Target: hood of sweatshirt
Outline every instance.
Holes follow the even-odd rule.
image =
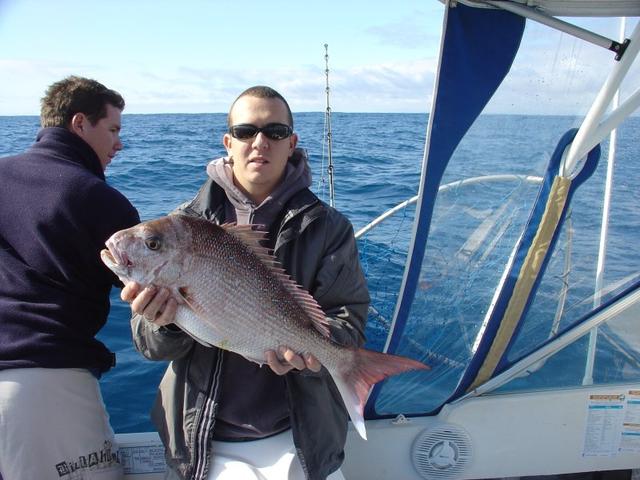
[[[277,217],[288,200],[299,191],[311,185],[311,174],[306,151],[300,148],[296,148],[287,163],[283,179],[263,202],[257,205],[234,185],[233,178],[232,161],[227,157],[222,157],[212,161],[207,166],[207,173],[212,180],[224,189],[229,201],[225,206],[225,217],[228,222],[235,222],[240,225],[245,224],[252,224],[261,225],[268,229],[271,224]]]

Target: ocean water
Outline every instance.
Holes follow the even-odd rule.
[[[226,122],[226,114],[191,114],[143,115],[124,114],[122,138],[124,147],[107,171],[107,180],[126,195],[138,209],[143,221],[163,215],[193,196],[206,177],[205,168],[209,161],[225,154],[222,143]],[[417,194],[428,118],[428,114],[356,114],[334,113],[332,117],[335,202],[336,207],[347,215],[357,231],[384,211]],[[564,117],[496,116],[483,117],[472,130],[470,137],[459,149],[458,157],[444,178],[451,181],[471,175],[506,172],[530,175],[542,175],[546,159],[563,131],[575,124],[575,119]],[[110,319],[98,336],[117,356],[117,366],[101,378],[103,394],[115,432],[121,433],[153,430],[148,414],[166,363],[146,361],[132,346],[129,326],[130,308],[119,299],[119,290],[113,289]],[[367,254],[363,261],[378,308],[389,318],[393,308],[393,292],[399,283],[414,210],[410,208],[401,213],[383,233],[361,243],[361,251]],[[613,249],[622,252],[636,241],[640,221],[637,212],[638,190],[631,178],[638,178],[637,161],[640,156],[640,118],[633,118],[621,131],[622,143],[618,154],[626,160],[635,158],[637,162],[619,162],[635,170],[616,173],[623,194],[616,207],[622,218],[617,220]],[[314,178],[312,190],[328,203],[328,181],[323,143],[324,113],[296,113],[295,128],[300,137],[299,145],[308,150]],[[21,152],[33,142],[38,129],[38,117],[0,117],[0,156]],[[384,328],[373,325],[368,330],[370,347],[379,348],[384,342]],[[469,210],[475,216],[480,210],[471,198]],[[379,270],[381,262],[380,258],[393,272]],[[489,157],[494,161],[490,166],[477,159]],[[621,265],[620,277],[625,276],[629,265]],[[587,197],[578,200],[588,206],[592,200]],[[481,153],[487,143],[489,155]],[[621,255],[612,255],[615,262]]]

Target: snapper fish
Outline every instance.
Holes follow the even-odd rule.
[[[200,343],[235,352],[258,364],[265,363],[264,353],[268,350],[278,351],[278,346],[286,346],[300,354],[312,353],[329,372],[340,394],[357,432],[366,440],[363,409],[371,386],[387,377],[411,370],[429,369],[425,364],[408,358],[352,347],[344,347],[331,340],[328,320],[314,298],[290,278],[269,250],[261,245],[266,235],[250,225],[225,224],[221,226],[204,219],[174,214],[116,232],[106,242],[107,249],[101,251],[101,259],[123,282],[134,281],[144,286],[167,287],[179,302],[174,323]]]

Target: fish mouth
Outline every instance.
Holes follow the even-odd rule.
[[[108,244],[106,249],[101,250],[100,255],[103,262],[111,270],[118,275],[126,274],[133,265],[131,261],[128,257],[125,252],[120,252],[116,249],[112,249]]]

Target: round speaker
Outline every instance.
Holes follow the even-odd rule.
[[[448,424],[442,424],[425,430],[415,439],[412,450],[412,458],[415,469],[421,477],[428,480],[433,479],[459,479],[470,462],[472,456],[471,439],[467,432],[460,427]]]

